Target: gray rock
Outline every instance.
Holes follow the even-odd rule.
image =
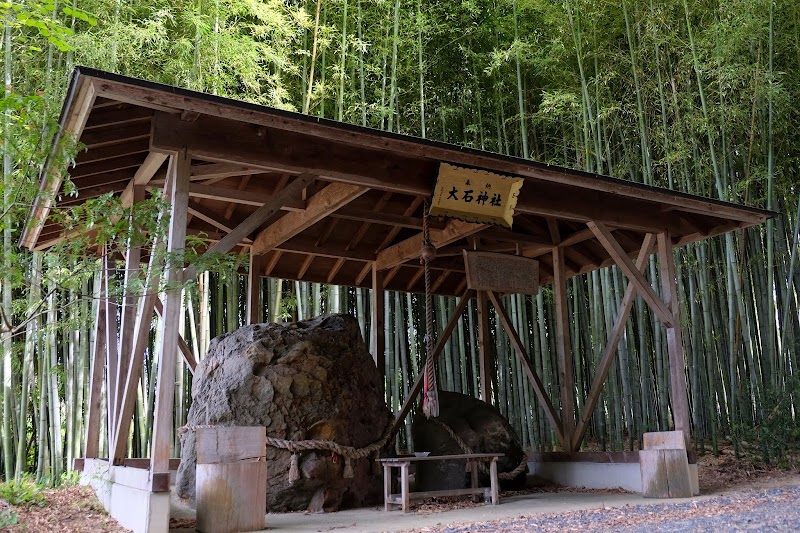
[[[421,412],[416,413],[412,428],[415,450],[428,451],[433,455],[461,454],[466,452],[441,424],[448,426],[473,453],[492,452],[505,454],[498,461],[498,473],[511,472],[523,461],[524,452],[515,431],[498,409],[474,397],[449,391],[439,391],[440,414],[438,418],[429,421]],[[462,462],[417,462],[416,490],[422,491],[466,488],[469,477]],[[524,471],[511,480],[501,481],[501,486],[506,489],[519,489],[524,487],[526,476]],[[487,476],[482,475],[484,484],[488,484]]]
[[[379,440],[390,421],[391,415],[384,402],[380,386],[381,378],[365,345],[356,319],[348,315],[332,315],[290,324],[261,324],[248,326],[213,340],[206,357],[198,366],[194,375],[192,394],[193,402],[189,411],[187,425],[265,426],[269,437],[291,440],[321,439],[360,448]],[[268,487],[268,509],[275,512],[300,510],[325,511],[374,504],[382,499],[382,476],[373,472],[371,458],[353,461],[354,478],[343,478],[344,459],[328,452],[311,451],[301,454],[299,463],[301,479],[290,486],[288,482],[290,455],[288,451],[267,446]],[[186,431],[181,434],[181,462],[177,476],[176,488],[180,497],[195,499],[195,431]]]

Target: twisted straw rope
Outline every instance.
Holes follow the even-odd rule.
[[[425,300],[426,334],[424,338],[426,351],[425,371],[425,388],[423,400],[423,411],[427,418],[434,418],[439,415],[438,388],[436,377],[436,368],[432,355],[434,350],[433,335],[433,306],[430,286],[431,280],[429,260],[423,260],[424,281],[425,289]],[[423,247],[431,244],[428,223],[428,216],[429,206],[427,198],[424,203],[423,220]]]
[[[430,420],[445,430],[448,434],[459,446],[466,454],[471,454],[475,453],[452,429],[452,428],[440,420],[438,419]],[[527,461],[527,457],[523,452],[523,456],[522,460],[516,468],[511,471],[507,472],[498,473],[498,479],[505,480],[510,480],[515,478],[522,472],[528,469]],[[479,468],[482,473],[487,475],[489,474],[489,470],[483,462],[479,462]]]
[[[342,445],[330,440],[304,440],[296,441],[266,436],[266,444],[274,448],[283,449],[295,454],[303,451],[318,450],[330,451],[349,459],[359,459],[364,458],[381,449],[388,442],[392,426],[391,422],[379,440],[372,443],[365,447],[359,448]],[[212,425],[188,425],[188,424],[178,429],[181,434],[203,428],[208,428],[219,427]]]

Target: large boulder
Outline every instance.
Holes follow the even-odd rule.
[[[361,336],[357,320],[349,315],[331,315],[291,324],[262,324],[247,326],[212,340],[207,355],[195,371],[187,426],[181,434],[181,461],[177,476],[176,488],[179,496],[193,500],[195,493],[195,433],[191,427],[200,425],[245,426],[265,426],[268,437],[290,440],[330,440],[342,445],[361,448],[380,440],[392,417],[384,402],[380,376]],[[299,456],[300,479],[290,484],[288,478],[291,454],[288,450],[267,446],[268,485],[267,498],[269,511],[331,511],[376,503],[382,498],[382,478],[374,474],[370,458],[352,461],[353,478],[343,477],[345,460],[329,451],[306,451]]]
[[[476,453],[501,453],[505,455],[498,460],[498,471],[503,489],[518,489],[524,487],[528,469],[523,464],[525,455],[516,432],[497,408],[469,395],[446,391],[439,391],[440,416],[429,420],[420,412],[415,414],[412,429],[415,451],[429,451],[432,455],[464,454],[467,450]],[[465,488],[469,477],[465,472],[463,463],[449,461],[417,462],[416,490],[422,491]],[[509,479],[501,474],[516,471],[516,475]]]

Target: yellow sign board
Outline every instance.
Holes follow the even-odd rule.
[[[508,228],[512,228],[514,209],[524,180],[520,178],[512,178],[485,171],[458,167],[441,162],[430,211],[430,215],[440,215],[470,222],[497,224]]]

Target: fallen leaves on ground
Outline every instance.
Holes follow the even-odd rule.
[[[17,514],[17,524],[4,526],[3,531],[14,532],[82,533],[99,532],[121,533],[130,531],[120,526],[113,518],[107,515],[90,487],[82,486],[73,486],[57,489],[46,489],[41,492],[46,498],[45,506],[27,505],[10,506],[5,500],[0,500],[0,511],[6,510]]]

